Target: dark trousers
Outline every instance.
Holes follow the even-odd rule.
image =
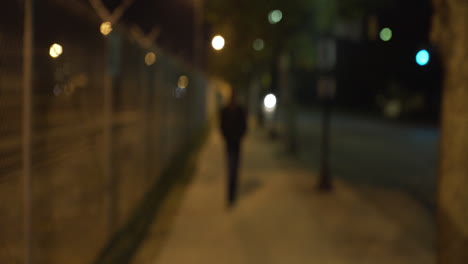
[[[228,143],[226,147],[227,147],[227,163],[228,167],[227,196],[227,201],[229,206],[231,206],[235,203],[236,199],[238,182],[238,171],[240,156],[240,143]]]

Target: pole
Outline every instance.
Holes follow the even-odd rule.
[[[321,158],[321,165],[320,174],[319,189],[325,191],[329,191],[333,189],[330,176],[329,155],[330,157],[330,127],[331,105],[331,98],[324,98],[323,105],[322,123]]]
[[[203,4],[202,0],[192,0],[194,1],[193,18],[194,31],[193,48],[194,48],[193,52],[194,64],[196,68],[201,68],[202,64],[201,60],[202,58],[201,54],[202,52],[203,39],[202,32]]]
[[[205,96],[202,77],[200,73],[203,73],[204,64],[203,51],[203,42],[204,37],[203,30],[203,0],[194,0],[193,19],[194,29],[193,49],[194,47],[193,53],[195,73],[194,78],[194,85],[191,90],[193,98],[191,106],[195,108],[205,104],[204,96]],[[192,129],[192,133],[198,131],[205,118],[205,112],[198,114],[193,118]],[[198,109],[192,109],[193,113],[199,113]]]
[[[23,82],[23,95],[22,138],[22,156],[23,178],[23,220],[24,228],[23,232],[24,246],[24,264],[32,264],[32,259],[31,255],[32,251],[32,223],[31,219],[32,215],[31,173],[31,167],[32,159],[31,154],[32,136],[32,91],[33,69],[33,36],[34,38],[33,23],[34,16],[33,9],[33,0],[25,0],[24,27],[23,65],[23,73],[24,77]]]
[[[334,38],[325,36],[320,39],[318,48],[319,52],[319,66],[322,76],[319,80],[318,87],[319,96],[322,100],[323,104],[322,127],[321,154],[321,160],[320,179],[318,189],[324,191],[330,191],[333,189],[331,180],[329,156],[330,156],[330,134],[331,104],[336,92],[336,82],[333,75],[336,64],[336,58],[337,54],[336,47],[336,41]]]
[[[104,176],[106,180],[108,192],[107,199],[108,228],[107,233],[109,237],[115,232],[117,213],[117,190],[116,181],[113,176],[112,167],[112,136],[113,118],[112,114],[113,108],[112,104],[113,90],[112,92],[114,67],[117,67],[113,64],[114,48],[115,42],[114,44],[113,38],[115,33],[111,33],[106,41],[107,45],[106,58],[106,69],[104,83],[103,115],[103,144]]]

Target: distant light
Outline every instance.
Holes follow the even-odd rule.
[[[223,37],[219,35],[218,35],[214,37],[212,41],[212,46],[215,50],[219,50],[223,49],[224,45],[225,45],[225,41]]]
[[[55,43],[53,44],[52,44],[49,50],[49,54],[52,58],[56,58],[60,56],[63,52],[63,50],[62,46],[56,43]]]
[[[418,52],[416,56],[416,61],[418,65],[423,66],[427,65],[430,59],[430,55],[428,51],[424,49]]]
[[[264,101],[264,107],[267,112],[271,112],[275,109],[277,101],[276,96],[272,94],[269,94],[265,96]]]
[[[145,56],[145,61],[146,65],[150,66],[150,65],[154,64],[156,60],[156,56],[154,52],[148,52]]]
[[[400,100],[395,99],[387,102],[384,107],[384,114],[388,117],[392,118],[396,118],[399,117],[402,111],[402,104]]]
[[[112,23],[110,22],[103,22],[100,27],[100,32],[104,35],[106,35],[110,34],[113,29],[112,27]]]
[[[253,43],[253,49],[257,51],[260,51],[264,49],[264,41],[261,39],[256,39]]]
[[[383,41],[390,41],[392,38],[392,30],[389,28],[383,28],[380,32],[380,39]]]
[[[275,24],[281,21],[283,16],[282,12],[279,10],[274,10],[270,12],[268,16],[268,20],[270,24]]]
[[[184,76],[180,76],[178,80],[178,87],[182,89],[184,89],[188,87],[189,81],[188,77],[183,75]]]

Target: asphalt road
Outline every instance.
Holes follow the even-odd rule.
[[[436,127],[406,124],[380,119],[347,115],[334,113],[331,122],[331,144],[330,148],[331,172],[334,177],[340,177],[348,181],[366,186],[376,186],[395,189],[404,191],[430,208],[434,208],[436,191],[436,173],[438,161],[438,150],[439,132]],[[299,158],[305,165],[314,169],[319,169],[320,153],[321,117],[319,112],[303,113],[298,114],[297,121],[297,136]]]

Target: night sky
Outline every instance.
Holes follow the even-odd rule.
[[[165,49],[177,55],[191,59],[192,50],[193,30],[193,0],[135,0],[131,6],[125,13],[123,19],[126,24],[138,24],[145,32],[149,32],[155,26],[160,27],[161,31],[157,43]],[[428,42],[431,12],[431,5],[430,0],[395,0],[390,2],[389,7],[378,11],[379,26],[383,27],[388,26],[394,30],[394,36],[393,41],[398,42],[408,42],[412,43],[421,42]],[[103,0],[104,4],[112,10],[123,0]]]
[[[160,35],[156,42],[161,46],[170,52],[186,58],[190,58],[192,53],[193,27],[193,0],[173,0],[169,1],[157,0],[135,0],[134,4],[128,9],[123,19],[129,24],[137,23],[145,32],[150,32],[154,26],[158,26],[161,30]],[[106,0],[115,2],[120,0]]]

